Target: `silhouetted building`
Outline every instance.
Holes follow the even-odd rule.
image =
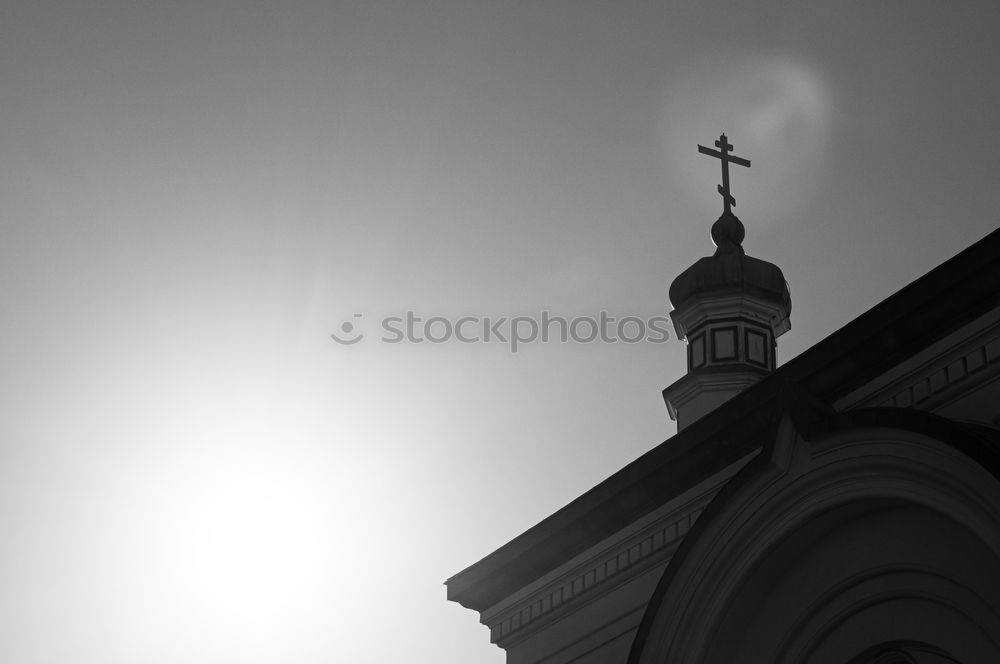
[[[778,369],[775,364],[775,339],[787,329],[791,301],[780,269],[743,253],[743,226],[730,211],[727,173],[722,192],[727,210],[711,229],[718,251],[682,273],[670,287],[674,324],[688,351],[688,374],[663,391],[671,416],[678,420],[678,433],[504,546],[447,581],[448,598],[477,611],[510,663],[703,663],[970,664],[1000,661],[1000,231],[994,232]],[[722,136],[723,167],[728,145]]]

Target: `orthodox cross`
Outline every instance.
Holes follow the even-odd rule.
[[[752,163],[748,160],[728,153],[734,147],[728,143],[726,135],[723,133],[715,143],[719,150],[714,150],[698,145],[698,152],[720,159],[722,167],[722,184],[718,186],[718,192],[723,196],[725,214],[731,214],[731,206],[736,206],[736,200],[730,193],[729,170],[729,162],[749,168]]]

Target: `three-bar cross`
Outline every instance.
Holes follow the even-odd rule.
[[[719,150],[714,150],[698,145],[698,152],[720,159],[722,166],[722,184],[718,186],[718,191],[723,197],[726,214],[731,214],[731,206],[736,206],[736,201],[730,191],[729,170],[728,166],[730,162],[749,168],[752,163],[748,160],[728,153],[734,147],[728,143],[726,135],[723,133],[715,143]]]

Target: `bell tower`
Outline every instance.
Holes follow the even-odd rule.
[[[776,369],[776,338],[790,329],[790,294],[782,271],[771,263],[746,255],[742,245],[746,229],[732,210],[736,202],[729,189],[729,163],[750,167],[750,161],[731,154],[726,134],[722,134],[716,143],[717,151],[698,145],[699,152],[721,159],[723,183],[717,187],[724,201],[724,212],[711,227],[711,236],[716,248],[714,255],[700,259],[676,278],[670,286],[671,316],[678,338],[687,343],[687,374],[662,391],[669,413],[681,430]]]

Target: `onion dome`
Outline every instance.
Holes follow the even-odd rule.
[[[670,302],[676,310],[693,298],[703,295],[721,295],[729,293],[742,293],[751,294],[782,307],[787,315],[791,307],[789,290],[781,269],[771,263],[746,255],[742,245],[746,230],[741,222],[732,212],[725,212],[713,225],[711,231],[712,238],[717,248],[713,256],[700,259],[678,276],[672,283],[669,289]]]
[[[742,245],[746,229],[731,209],[737,204],[730,187],[729,164],[750,168],[751,161],[730,153],[733,147],[723,132],[713,149],[698,144],[698,152],[721,160],[723,183],[716,188],[723,199],[724,211],[710,230],[716,249],[714,255],[700,259],[678,276],[670,286],[669,295],[673,308],[670,315],[678,338],[687,344],[687,374],[666,388],[663,395],[671,418],[677,421],[679,430],[711,412],[727,400],[774,371],[777,365],[775,340],[790,329],[790,294],[782,271],[774,264],[746,255]]]

